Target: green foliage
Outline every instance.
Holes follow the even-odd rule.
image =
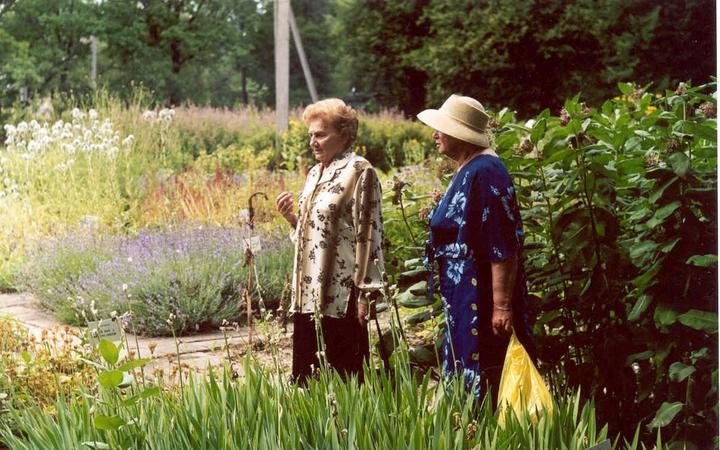
[[[0,442],[13,448],[79,448],[83,446],[94,448],[303,448],[416,448],[457,449],[484,448],[585,449],[607,439],[608,428],[598,426],[592,402],[583,403],[580,395],[571,394],[556,402],[553,418],[543,417],[537,426],[532,426],[526,414],[510,418],[501,426],[489,403],[478,406],[466,401],[460,379],[449,385],[433,380],[430,372],[415,377],[403,360],[395,360],[395,377],[388,377],[385,372],[368,371],[363,385],[354,380],[344,381],[336,374],[324,370],[319,380],[311,382],[304,390],[287,384],[277,374],[266,371],[248,357],[239,369],[241,377],[229,365],[219,371],[209,367],[203,378],[191,375],[185,385],[171,390],[167,386],[150,384],[137,377],[137,371],[149,360],[130,360],[126,357],[127,345],[100,340],[100,361],[87,360],[97,371],[97,385],[91,389],[81,387],[75,399],[55,401],[50,414],[37,405],[22,409],[10,408],[7,414],[16,428],[4,421],[0,427]],[[628,449],[641,448],[636,442],[626,445]]]
[[[645,83],[654,82],[657,89],[665,89],[687,79],[704,84],[715,72],[715,30],[712,18],[716,7],[712,0],[661,4],[652,0],[616,0],[600,2],[591,0],[510,2],[498,0],[423,0],[399,2],[381,2],[370,0],[337,0],[338,26],[334,31],[350,67],[353,83],[360,91],[377,94],[381,106],[396,106],[413,116],[426,106],[438,106],[452,92],[473,96],[495,110],[507,105],[527,119],[550,105],[561,105],[565,98],[581,91],[588,101],[597,102],[612,95],[614,83],[630,79]]]
[[[682,83],[677,90],[654,95],[635,85],[622,83],[617,86],[623,94],[595,109],[580,102],[580,96],[567,100],[559,117],[546,110],[524,126],[516,124],[506,110],[496,113],[497,149],[515,180],[526,233],[524,261],[529,287],[531,312],[537,319],[534,330],[541,369],[555,390],[567,385],[581,387],[581,392],[596,400],[598,416],[625,436],[632,435],[638,422],[647,425],[639,434],[645,440],[647,431],[662,427],[664,436],[678,443],[708,448],[717,434],[717,330],[717,147],[715,107],[714,83],[694,88]],[[420,298],[427,292],[414,283],[421,272],[420,260],[407,258],[406,285],[399,297],[407,306],[429,307]]]
[[[255,310],[262,308],[277,309],[287,284],[285,276],[292,268],[292,244],[284,236],[270,233],[250,235],[244,230],[185,226],[175,228],[144,230],[133,238],[105,235],[89,230],[78,230],[51,243],[46,241],[28,255],[26,269],[20,281],[22,287],[33,293],[42,306],[54,312],[62,322],[83,326],[89,321],[110,317],[115,312],[133,314],[132,323],[137,333],[149,336],[178,334],[219,327],[224,321],[238,321],[245,311],[243,291],[247,289]],[[256,253],[254,266],[247,266],[246,251],[249,241]],[[254,271],[252,284],[248,286],[250,269]],[[172,314],[172,323],[167,322]]]

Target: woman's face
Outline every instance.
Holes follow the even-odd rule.
[[[458,157],[458,152],[460,145],[462,141],[444,133],[440,131],[436,130],[432,136],[440,153],[456,161]]]
[[[322,119],[318,118],[309,122],[309,128],[310,146],[313,151],[316,158],[323,166],[327,167],[334,157],[342,152],[346,148],[347,139],[333,127]]]

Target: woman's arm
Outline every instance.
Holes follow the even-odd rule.
[[[517,254],[514,254],[500,261],[491,263],[491,270],[493,303],[492,327],[494,335],[499,336],[509,336],[512,332],[513,317],[512,304],[512,297],[514,289],[518,263]]]

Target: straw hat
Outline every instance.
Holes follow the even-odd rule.
[[[428,109],[421,112],[417,116],[420,121],[441,132],[461,140],[486,148],[491,148],[490,132],[487,128],[489,117],[481,103],[470,97],[453,95],[447,99],[439,110],[433,109]]]

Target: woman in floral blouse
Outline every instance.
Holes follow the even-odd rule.
[[[417,118],[437,131],[432,134],[440,153],[456,161],[457,170],[444,195],[430,215],[430,236],[426,252],[426,263],[432,271],[433,261],[438,262],[441,295],[446,321],[446,332],[443,350],[443,370],[446,376],[464,375],[467,388],[481,401],[484,397],[488,382],[492,388],[498,385],[507,346],[513,328],[528,352],[534,359],[534,342],[526,308],[526,289],[521,256],[524,234],[513,183],[504,164],[491,148],[492,136],[487,127],[489,117],[480,103],[472,98],[452,95],[439,110],[424,110]]]
[[[294,229],[291,235],[295,248],[291,311],[294,315],[293,358],[292,378],[303,385],[319,364],[319,356],[342,375],[355,374],[362,378],[362,366],[369,353],[367,319],[375,299],[381,294],[383,266],[383,233],[381,185],[376,172],[369,162],[353,152],[352,146],[357,136],[358,124],[357,113],[340,99],[327,99],[308,106],[303,114],[303,120],[309,127],[310,145],[318,162],[309,172],[303,190],[299,195],[296,214],[291,192],[283,192],[276,198],[276,208]]]

